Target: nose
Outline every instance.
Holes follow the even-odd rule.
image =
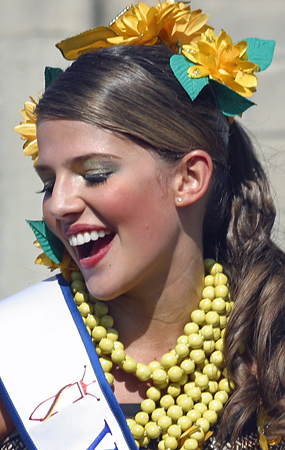
[[[75,180],[71,179],[67,176],[63,175],[56,178],[52,191],[49,196],[44,199],[44,211],[47,212],[57,219],[63,220],[72,215],[78,214],[82,213],[85,204],[83,200],[80,195],[80,188],[79,183]]]

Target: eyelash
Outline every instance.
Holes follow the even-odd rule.
[[[87,175],[83,175],[83,177],[87,185],[91,187],[94,186],[105,183],[110,175],[113,173],[111,172],[105,172],[107,173],[102,173]],[[38,191],[37,193],[41,194],[52,193],[53,188],[54,184],[54,180],[53,182],[47,184],[43,186],[42,190]]]

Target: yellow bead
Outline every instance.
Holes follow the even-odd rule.
[[[206,324],[211,325],[214,327],[215,327],[219,326],[220,322],[219,314],[218,313],[214,311],[211,311],[207,313],[206,312],[205,319]]]
[[[215,297],[219,297],[226,298],[228,297],[229,291],[228,287],[224,285],[219,285],[214,288],[214,293]]]
[[[153,412],[151,416],[153,422],[158,422],[158,420],[162,417],[166,416],[166,412],[164,408],[156,408]]]
[[[194,403],[191,397],[186,394],[181,394],[177,399],[177,405],[181,407],[184,412],[188,412],[189,411],[193,408],[194,404]]]
[[[157,423],[159,427],[163,430],[167,430],[172,423],[172,419],[168,416],[164,416],[159,418]]]
[[[204,403],[200,402],[199,402],[194,405],[194,410],[198,411],[202,416],[204,412],[207,411],[208,408],[207,407]]]
[[[177,340],[177,344],[187,344],[188,342],[188,336],[186,335],[183,335],[179,336]]]
[[[213,399],[213,395],[209,392],[202,392],[201,397],[201,402],[205,404],[206,405],[208,405]]]
[[[199,388],[204,389],[208,386],[209,380],[208,376],[204,374],[204,375],[201,374],[195,378],[195,383]]]
[[[84,302],[82,303],[78,306],[78,309],[79,311],[82,316],[86,317],[90,314],[91,310],[90,312],[90,307],[88,303]]]
[[[219,339],[216,343],[215,346],[216,350],[224,351],[224,341],[223,339]]]
[[[215,351],[214,351],[210,357],[210,362],[218,366],[224,365],[223,364],[224,360],[223,353],[221,351],[217,350]]]
[[[191,434],[191,438],[197,440],[199,442],[203,440],[205,436],[205,434],[203,430],[201,428],[200,430],[195,432]]]
[[[175,406],[170,406],[167,412],[167,414],[171,419],[177,421],[181,416],[182,418],[183,413],[182,408],[177,405],[173,405]]]
[[[192,333],[192,334],[188,336],[188,342],[191,347],[195,349],[198,348],[200,348],[203,344],[203,339],[201,335],[194,333]]]
[[[132,426],[131,431],[132,434],[135,439],[139,439],[143,437],[144,433],[144,427],[138,424]]]
[[[118,364],[122,363],[125,359],[126,358],[126,354],[124,350],[119,348],[114,350],[113,350],[111,354],[111,358],[113,362]]]
[[[210,273],[210,272],[212,268],[216,263],[216,261],[215,260],[211,258],[208,258],[204,260],[204,264],[205,270],[206,271]]]
[[[167,379],[167,373],[162,369],[155,369],[152,375],[154,383],[159,384],[163,384]]]
[[[147,436],[145,436],[139,440],[139,443],[140,447],[144,447],[148,446],[148,445],[150,442],[150,438]]]
[[[165,445],[165,449],[168,450],[174,450],[178,447],[178,443],[176,438],[174,437],[167,437],[169,438],[165,439],[164,443]]]
[[[116,342],[118,340],[119,334],[118,336],[118,331],[111,327],[109,328],[107,328],[107,338],[113,340],[113,342]]]
[[[223,273],[217,273],[213,278],[213,284],[215,287],[219,285],[227,285],[228,281],[228,277]]]
[[[157,361],[153,361],[148,364],[148,365],[152,373],[156,370],[161,368],[161,364]]]
[[[229,382],[230,381],[226,378],[223,378],[219,383],[219,390],[223,390],[227,392],[228,393],[232,392],[231,391],[231,388]]]
[[[169,352],[163,355],[161,361],[161,365],[166,369],[167,369],[177,364],[177,357],[173,354]]]
[[[114,324],[114,320],[112,316],[108,315],[103,315],[105,316],[101,317],[100,321],[100,325],[106,328],[112,328]]]
[[[103,338],[106,338],[107,334],[106,329],[100,326],[96,326],[92,331],[92,337],[95,341],[99,341]]]
[[[214,379],[215,380],[218,374],[218,370],[216,366],[215,365],[211,363],[212,364],[207,364],[203,369],[203,373],[207,375],[210,380]]]
[[[190,358],[197,364],[201,364],[205,359],[205,355],[204,351],[200,349],[195,349],[197,350],[192,350],[190,353]]]
[[[155,402],[159,401],[159,400],[161,397],[161,393],[160,389],[154,387],[150,387],[147,391],[146,394],[147,398],[153,400]]]
[[[214,277],[211,275],[207,275],[204,280],[204,283],[206,287],[209,286],[213,286],[214,284]]]
[[[215,288],[212,286],[208,286],[204,288],[202,292],[202,298],[207,299],[213,300],[215,297]]]
[[[167,409],[175,404],[175,400],[169,395],[165,395],[161,398],[160,403],[161,407]]]
[[[173,397],[175,397],[179,396],[180,392],[181,392],[181,388],[179,384],[177,383],[173,383],[169,385],[167,389],[167,393]]]
[[[213,330],[213,336],[215,341],[217,341],[221,336],[221,332],[220,328],[218,328],[214,327]]]
[[[220,412],[223,408],[223,403],[219,400],[214,400],[210,402],[208,406],[208,409],[211,410],[218,412]]]
[[[205,353],[211,353],[215,348],[215,342],[212,340],[205,340],[203,344],[203,349]]]
[[[114,378],[113,374],[112,374],[108,372],[109,373],[105,373],[105,377],[109,385],[112,386],[114,382]]]
[[[215,424],[217,422],[218,416],[216,412],[212,410],[208,410],[203,413],[203,418],[207,419],[211,425]]]
[[[199,387],[194,387],[187,390],[187,396],[191,397],[194,401],[198,401],[201,397],[201,391]]]
[[[150,438],[151,439],[155,439],[159,437],[160,433],[160,429],[157,424],[153,422],[149,422],[145,427],[145,429],[147,433]]]
[[[220,314],[224,314],[226,310],[226,303],[223,299],[223,298],[218,297],[220,298],[215,298],[212,302],[212,310],[218,312]]]
[[[114,344],[112,340],[107,338],[102,338],[99,343],[99,347],[100,347],[103,353],[108,354],[112,352],[113,348],[113,344]]]
[[[164,440],[160,440],[157,445],[158,450],[165,450],[165,447]]]
[[[95,314],[101,318],[102,317],[107,314],[108,314],[108,307],[106,303],[99,301],[97,301],[94,306]]]
[[[126,359],[123,363],[123,370],[128,373],[131,373],[136,372],[137,368],[137,363],[131,358],[127,356],[126,355]]]
[[[134,426],[136,425],[136,423],[134,419],[127,418],[126,421],[130,429]]]
[[[156,409],[156,405],[154,401],[151,399],[145,399],[147,400],[143,400],[142,404],[141,402],[141,407],[142,411],[146,412],[146,413],[150,414]]]
[[[88,300],[88,293],[87,293],[83,291],[79,291],[74,295],[74,299],[77,306],[79,306],[83,303],[86,303]]]
[[[220,315],[220,328],[224,330],[220,330],[222,331],[220,332],[225,331],[225,326],[226,328],[227,322],[228,320],[226,315]]]
[[[201,334],[204,338],[208,340],[213,338],[213,327],[210,325],[205,325],[201,330]]]
[[[144,381],[148,380],[151,376],[151,372],[150,368],[146,365],[142,364],[139,364],[137,365],[136,376],[139,380]]]
[[[195,368],[195,364],[192,360],[188,359],[185,359],[180,365],[181,369],[187,374],[194,372]]]
[[[149,419],[149,415],[145,412],[140,412],[135,415],[135,421],[140,425],[144,426],[148,423]]]
[[[188,379],[188,375],[185,373],[183,373],[182,377],[179,381],[178,384],[181,386],[183,386],[187,383]]]
[[[114,348],[115,350],[120,349],[124,350],[124,345],[119,341],[117,339],[114,343]]]
[[[212,307],[212,302],[211,300],[207,298],[208,299],[202,299],[199,303],[199,308],[205,312],[207,312],[211,311]]]
[[[182,417],[178,419],[177,423],[181,428],[182,432],[183,432],[189,429],[192,425],[192,420],[187,416],[182,416]]]
[[[175,350],[176,354],[180,357],[186,357],[189,353],[189,347],[187,345],[183,344],[177,344],[175,348]]]
[[[184,330],[185,335],[190,335],[192,333],[198,333],[199,331],[199,326],[194,322],[190,322],[185,325]]]
[[[100,363],[104,372],[106,373],[111,371],[113,366],[112,360],[111,362],[110,359],[105,357],[100,357],[102,358],[99,358]]]
[[[183,374],[182,369],[178,366],[173,366],[175,367],[171,367],[168,371],[168,375],[169,379],[173,382],[177,382],[181,380]]]
[[[201,418],[196,421],[196,425],[197,425],[205,432],[203,433],[207,433],[208,432],[210,428],[210,424],[208,420],[204,418]]]
[[[184,443],[183,446],[183,448],[186,450],[196,450],[198,448],[198,444],[199,445],[197,440],[192,438],[187,439]]]
[[[192,409],[192,410],[187,413],[187,416],[192,420],[193,424],[197,422],[196,421],[200,418],[201,418],[201,413],[197,410]]]
[[[169,436],[174,437],[177,439],[180,438],[180,437],[182,433],[181,429],[179,425],[174,425],[176,424],[169,426],[168,432]]]
[[[94,327],[99,325],[99,318],[93,315],[89,315],[86,319],[86,325],[91,329],[95,328]]]
[[[203,325],[205,320],[205,312],[201,310],[194,310],[191,314],[191,320],[194,322],[198,325]]]
[[[214,276],[215,275],[218,273],[222,273],[223,271],[223,266],[221,264],[217,263],[215,263],[210,270],[209,273]]]
[[[214,400],[218,400],[221,401],[224,405],[227,402],[228,398],[229,397],[227,392],[223,390],[219,391],[215,394],[214,398],[216,399]]]

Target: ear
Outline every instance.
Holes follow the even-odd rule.
[[[174,185],[175,203],[178,207],[183,207],[192,204],[204,196],[208,190],[213,170],[213,163],[209,154],[202,150],[194,150],[183,157],[180,162],[175,175]]]

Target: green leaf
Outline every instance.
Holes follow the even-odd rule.
[[[185,56],[176,54],[170,58],[170,66],[175,76],[187,93],[193,102],[195,100],[201,91],[209,82],[209,78],[207,77],[197,78],[193,79],[188,76],[188,69],[195,64],[188,60]]]
[[[46,89],[51,86],[51,85],[56,79],[63,71],[63,70],[59,68],[45,67],[44,76],[45,74],[45,89]]]
[[[234,91],[225,85],[219,82],[212,80],[215,95],[217,103],[220,109],[224,115],[232,117],[242,114],[247,109],[255,104]]]
[[[274,40],[263,40],[256,38],[249,38],[245,39],[248,44],[247,54],[248,56],[248,60],[256,64],[260,67],[260,71],[267,69],[270,65],[272,61],[275,47],[276,43]]]
[[[44,220],[34,221],[27,220],[27,222],[33,231],[36,237],[39,242],[44,253],[54,262],[58,264],[62,261],[64,250],[65,248],[61,241],[51,231],[47,226]]]

